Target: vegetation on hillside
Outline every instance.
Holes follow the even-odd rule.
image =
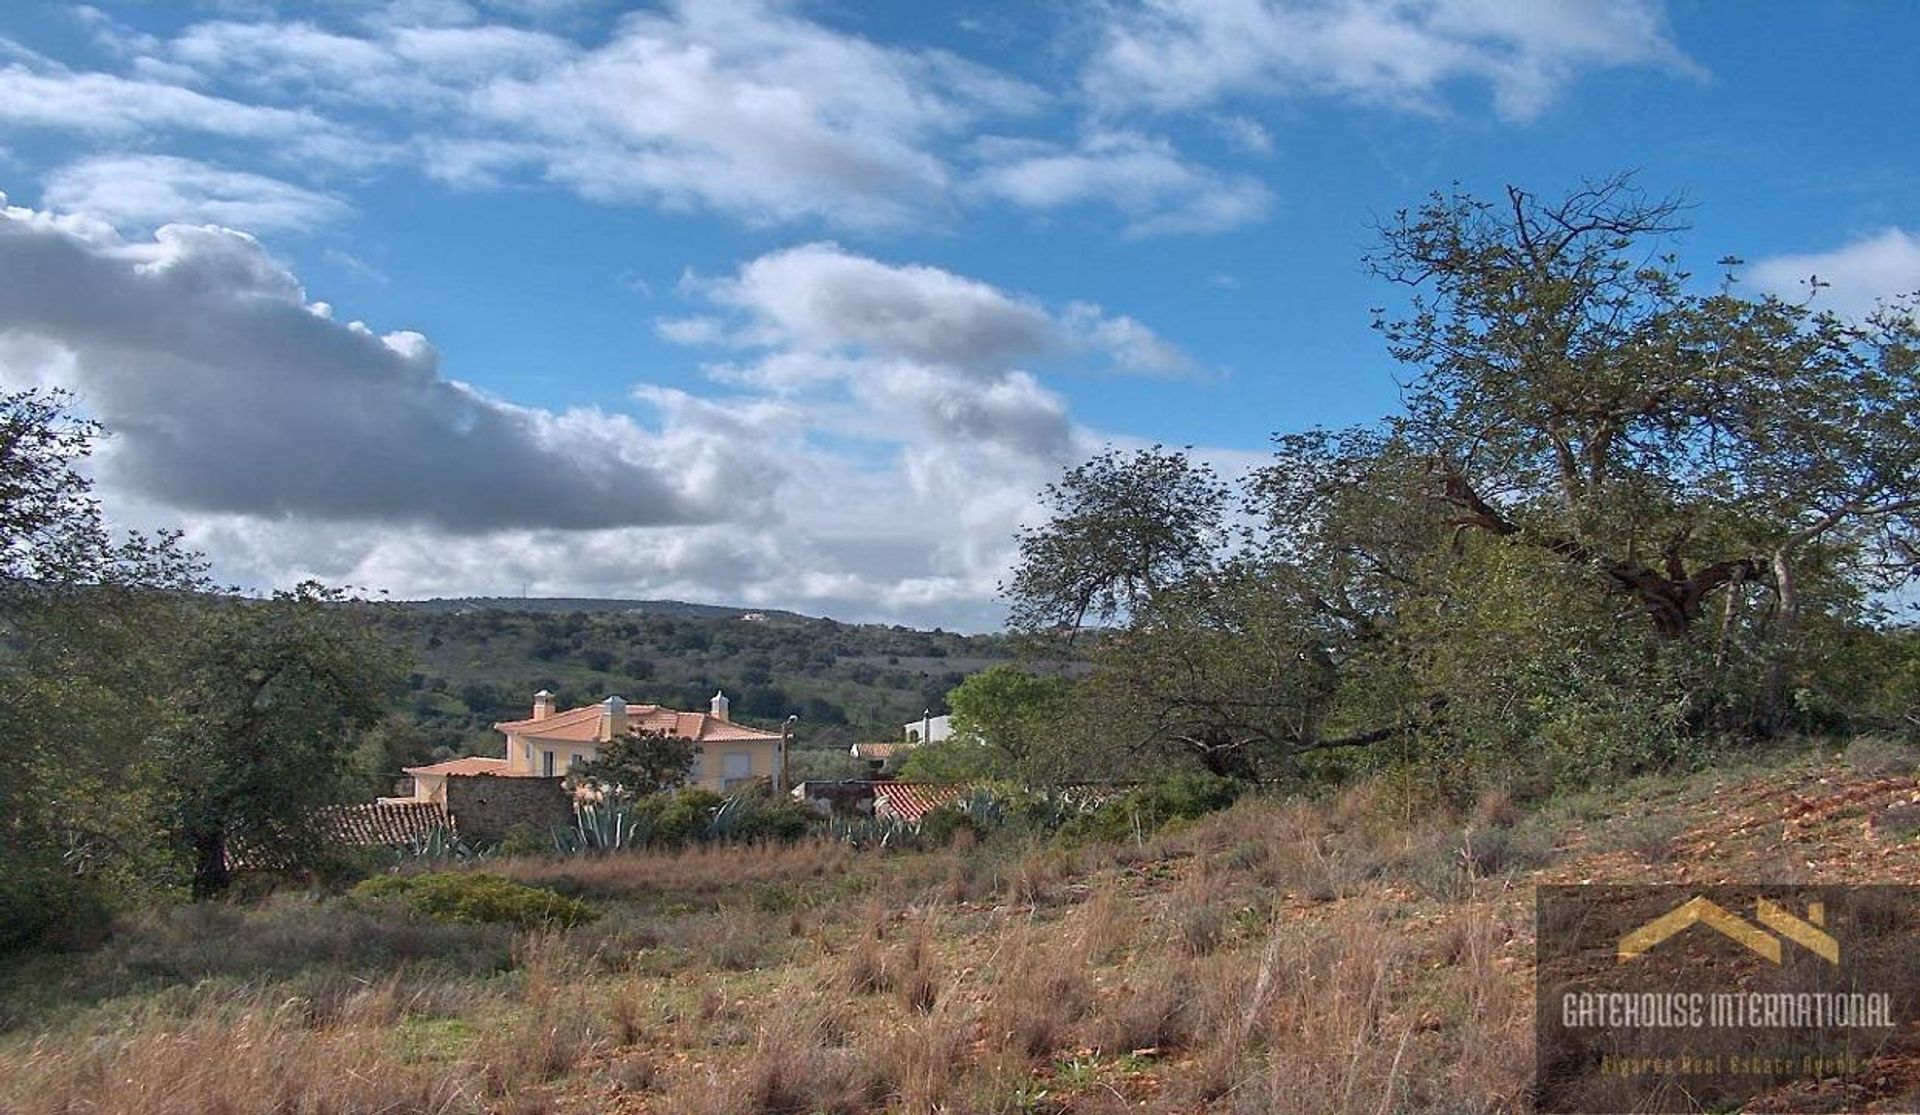
[[[928,712],[944,714],[946,694],[970,674],[1014,656],[1007,637],[842,623],[775,612],[747,621],[740,610],[714,609],[698,614],[654,603],[568,612],[537,610],[539,602],[495,601],[489,606],[443,601],[384,610],[380,622],[386,637],[411,649],[415,660],[403,706],[381,732],[368,762],[396,780],[402,767],[464,754],[498,754],[502,739],[491,724],[527,717],[533,692],[554,691],[559,707],[575,707],[618,694],[629,701],[703,712],[716,691],[726,691],[736,720],[774,730],[796,714],[796,767],[803,776],[848,776],[859,772],[845,752],[854,741],[899,739],[902,726]]]
[[[1771,765],[1644,781],[1527,810],[1499,793],[1452,807],[1404,780],[1371,778],[1319,802],[1256,793],[1198,819],[1071,846],[1010,826],[930,852],[865,853],[828,841],[431,866],[343,896],[284,893],[262,902],[157,908],[135,915],[102,950],[15,967],[0,983],[0,1107],[26,1115],[70,1111],[183,1115],[208,1111],[615,1112],[715,1115],[866,1111],[1334,1113],[1529,1110],[1532,1081],[1532,882],[1695,882],[1733,877],[1815,881],[1920,881],[1920,841],[1878,823],[1917,792],[1914,749],[1882,743],[1837,756],[1797,745],[1766,755]],[[1909,1111],[1920,1077],[1900,1060],[1820,1083],[1827,1109]]]

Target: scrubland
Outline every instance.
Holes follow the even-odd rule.
[[[567,931],[439,921],[357,897],[282,892],[254,902],[173,907],[131,918],[96,952],[19,958],[0,984],[0,1110],[13,1113],[678,1112],[706,1115],[836,1112],[1499,1112],[1528,1110],[1532,1062],[1531,887],[1536,881],[1909,880],[1920,878],[1920,847],[1896,820],[1920,793],[1905,754],[1856,748],[1851,760],[1819,750],[1771,766],[1626,785],[1599,795],[1520,804],[1495,790],[1466,808],[1435,805],[1407,783],[1372,781],[1320,802],[1260,797],[1142,840],[1072,848],[1004,832],[930,852],[857,851],[831,843],[489,861],[469,867],[585,900],[599,916]],[[1905,1102],[1897,1072],[1840,1085],[1861,1108]]]

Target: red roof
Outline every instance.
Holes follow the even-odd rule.
[[[406,773],[416,775],[450,775],[507,774],[505,758],[494,758],[473,756],[459,758],[423,766],[403,768]]]
[[[891,816],[910,821],[917,820],[927,813],[965,796],[973,788],[965,784],[941,784],[894,782],[879,782],[874,784],[876,816]]]
[[[319,826],[330,838],[351,846],[403,846],[428,839],[436,830],[453,832],[453,820],[444,806],[437,802],[383,801],[371,803],[336,806],[321,810],[315,817]]]
[[[683,712],[656,705],[632,705],[627,708],[628,728],[653,731],[698,742],[759,741],[780,739],[779,734],[720,719],[705,713]],[[602,705],[596,704],[554,713],[548,717],[496,723],[495,730],[529,739],[542,739],[569,742],[601,742]]]

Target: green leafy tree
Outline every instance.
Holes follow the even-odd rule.
[[[1020,777],[1038,781],[1072,776],[1063,741],[1070,685],[1064,679],[1038,675],[1012,665],[996,665],[966,678],[946,695],[952,718],[952,734],[948,739],[915,747],[901,766],[901,776],[912,780],[943,781]]]
[[[1021,561],[1005,592],[1011,604],[1010,626],[1026,632],[1076,632],[1090,620],[1104,623],[1125,617],[1148,600],[1156,589],[1179,581],[1210,566],[1221,543],[1230,492],[1209,467],[1183,453],[1156,446],[1127,454],[1111,449],[1069,469],[1040,495],[1053,514],[1045,525],[1021,532],[1018,540]]]
[[[353,799],[364,792],[353,760],[357,736],[379,721],[389,701],[405,683],[404,657],[371,633],[363,609],[339,590],[308,583],[264,601],[229,599],[204,606],[187,638],[182,674],[149,752],[161,826],[188,859],[194,895],[217,896],[229,886],[234,858],[269,867],[302,868],[319,864],[330,849],[310,818],[322,806]]]
[[[1682,208],[1615,177],[1551,201],[1516,188],[1492,203],[1455,191],[1391,219],[1369,264],[1408,295],[1375,319],[1391,353],[1411,367],[1402,411],[1369,428],[1281,435],[1272,464],[1249,477],[1239,500],[1160,449],[1135,461],[1110,455],[1048,491],[1055,520],[1022,536],[1020,567],[1008,585],[1014,619],[1031,629],[1111,622],[1091,643],[1092,675],[1075,687],[1076,722],[1106,750],[1156,763],[1172,756],[1239,777],[1336,770],[1383,762],[1416,766],[1458,786],[1523,770],[1560,783],[1684,761],[1717,736],[1845,720],[1845,705],[1906,709],[1904,657],[1888,642],[1871,595],[1909,583],[1920,555],[1920,325],[1907,302],[1851,322],[1770,296],[1742,297],[1733,278],[1703,290],[1669,248]],[[1159,535],[1140,527],[1141,514],[1164,518]],[[1220,540],[1221,524],[1238,527],[1238,546]]]
[[[624,798],[639,798],[670,791],[687,784],[696,752],[694,741],[655,730],[635,728],[603,744],[596,757],[576,765],[569,775],[575,785],[593,787],[611,795]]]
[[[155,722],[176,655],[176,634],[195,594],[208,588],[201,559],[179,547],[177,534],[113,536],[106,527],[80,464],[103,434],[97,425],[74,415],[69,397],[58,391],[27,390],[0,395],[0,738],[8,757],[8,771],[0,781],[0,949],[30,942],[81,944],[98,929],[103,901],[117,893],[142,893],[164,874],[164,860],[148,822],[149,788],[139,778],[144,737],[131,727]]]
[[[1422,463],[1430,497],[1446,509],[1453,526],[1556,555],[1570,577],[1589,578],[1636,605],[1654,632],[1669,639],[1691,638],[1718,602],[1716,639],[1745,642],[1772,661],[1759,719],[1777,715],[1809,584],[1830,600],[1894,586],[1911,576],[1920,553],[1920,430],[1909,419],[1920,405],[1915,318],[1903,304],[1852,322],[1771,296],[1742,297],[1730,274],[1719,290],[1701,295],[1665,244],[1678,225],[1678,201],[1650,201],[1621,176],[1550,202],[1514,187],[1497,203],[1458,193],[1437,196],[1383,228],[1374,271],[1413,290],[1408,311],[1376,320],[1394,356],[1418,368],[1396,436]]]

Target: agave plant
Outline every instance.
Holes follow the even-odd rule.
[[[399,859],[442,859],[462,862],[487,858],[492,853],[492,849],[473,845],[444,826],[435,826],[424,835],[412,839],[404,846],[396,849]]]
[[[651,817],[633,809],[631,803],[620,801],[579,804],[575,810],[575,825],[573,830],[557,829],[554,835],[556,850],[564,854],[590,850],[621,850],[644,846],[651,840],[653,826]]]
[[[826,819],[826,832],[831,838],[859,848],[900,848],[920,845],[921,840],[921,825],[917,822],[899,818],[851,817],[835,815]]]
[[[751,806],[746,799],[738,795],[726,797],[714,810],[699,838],[703,841],[729,841],[736,838],[743,824],[751,810]]]

